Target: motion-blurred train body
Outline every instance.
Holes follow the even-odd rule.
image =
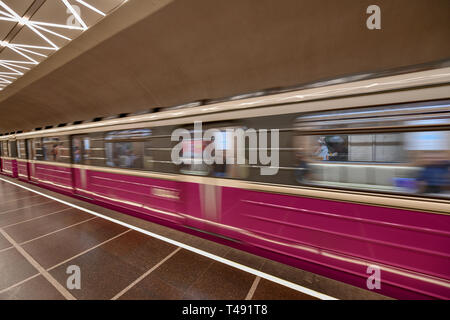
[[[177,108],[151,113],[0,136],[2,174],[146,219],[166,224],[191,232],[357,286],[396,298],[433,299],[450,299],[450,185],[449,181],[450,137],[450,67],[330,85],[184,108]],[[279,129],[279,145],[270,152],[279,152],[279,164],[275,175],[261,175],[262,163],[210,165],[194,163],[190,156],[203,150],[210,143],[216,143],[216,149],[228,152],[237,147],[227,132],[228,128]],[[200,150],[190,140],[183,145],[181,165],[173,163],[171,156],[174,146],[181,142],[171,139],[173,131],[181,127],[192,133],[195,121],[202,121],[203,130],[215,128],[218,132],[214,140],[200,142]],[[379,270],[380,287],[373,276],[375,268]]]

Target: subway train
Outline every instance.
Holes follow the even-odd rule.
[[[395,298],[424,299],[450,299],[450,67],[348,81],[338,81],[291,90],[176,108],[167,108],[153,112],[50,127],[21,133],[10,133],[0,136],[1,174],[148,220],[167,225],[328,277]],[[224,157],[223,163],[199,161],[210,144],[214,144],[214,152]],[[192,139],[174,138],[174,132],[180,129],[192,135]],[[245,133],[244,144],[239,145],[235,133],[238,129]],[[235,160],[239,148],[244,150],[244,162]],[[260,140],[252,141],[251,132],[267,134],[254,136]],[[274,169],[268,174],[262,174],[264,168]],[[209,138],[203,133],[214,128]],[[174,153],[179,155],[178,161],[173,160]],[[379,282],[374,281],[375,269]]]

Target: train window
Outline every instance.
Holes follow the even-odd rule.
[[[16,141],[9,141],[9,156],[15,158],[17,157],[17,145]]]
[[[106,162],[107,166],[115,167],[143,169],[143,142],[111,142],[105,143],[105,149],[107,157]]]
[[[8,142],[6,141],[2,141],[2,157],[9,157],[9,153]]]
[[[151,136],[151,129],[137,129],[135,130],[129,130],[109,132],[105,136],[105,143],[106,165],[111,167],[115,167],[135,169],[144,169],[144,140]]]
[[[238,145],[236,139],[237,139],[234,133],[236,128],[220,128],[214,136],[212,143],[214,143],[214,148],[215,152],[219,152],[222,156],[222,160],[219,164],[217,161],[213,164],[212,169],[212,175],[217,177],[238,178],[246,178],[248,175],[248,164],[237,164],[237,149]],[[216,155],[214,152],[214,156]]]
[[[209,175],[211,168],[202,161],[196,161],[197,158],[202,159],[203,152],[208,143],[202,139],[196,139],[194,138],[189,140],[183,140],[182,143],[181,159],[182,163],[180,168],[180,172],[184,174],[198,175],[202,175],[204,176]],[[190,130],[191,138],[195,136],[193,130]]]
[[[70,163],[69,142],[66,137],[47,137],[43,138],[42,145],[44,160],[53,162]]]
[[[80,137],[74,137],[72,140],[72,160],[74,164],[81,164],[82,162],[82,138]]]
[[[154,169],[154,165],[155,159],[154,154],[156,150],[155,151],[154,143],[153,139],[149,139],[144,142],[144,146],[143,165],[145,170],[150,170]]]
[[[228,178],[246,178],[248,175],[248,164],[237,164],[237,149],[238,145],[236,139],[235,130],[240,127],[225,126],[221,127],[216,124],[206,124],[204,130],[216,130],[210,139],[204,140],[202,138],[196,140],[195,136],[204,137],[204,131],[199,135],[195,135],[195,131],[191,127],[190,133],[191,139],[182,141],[182,148],[180,154],[182,163],[180,166],[180,173],[195,175],[210,175],[215,177]],[[206,148],[213,150],[211,156],[215,159],[210,159],[212,164],[206,164],[205,161],[196,161],[196,159],[203,159],[204,152]],[[210,146],[212,143],[214,146]]]
[[[58,155],[59,143],[59,139],[57,138],[43,138],[43,144],[42,144],[44,160],[47,161],[56,161],[56,159]]]
[[[150,138],[145,139],[144,146],[144,170],[148,170],[161,172],[172,173],[176,173],[179,171],[177,166],[172,162],[171,156],[172,146],[175,145],[175,141],[171,141],[171,134],[176,127],[174,126],[160,126],[152,129],[152,134]]]
[[[74,164],[80,164],[96,166],[105,166],[105,150],[103,142],[103,134],[99,133],[94,133],[89,135],[77,136],[73,137],[72,144],[72,158]]]
[[[28,139],[26,140],[27,150],[27,159],[30,160],[34,159],[33,141],[32,139]]]
[[[298,118],[296,125],[297,134],[294,138],[294,146],[296,150],[297,164],[294,175],[298,183],[314,185],[399,193],[429,194],[427,195],[450,197],[450,132],[448,128],[450,121],[450,108],[439,105],[434,108],[430,105],[423,106],[416,105],[412,107],[404,106],[397,106],[385,108],[368,108],[345,111],[335,111],[331,113],[319,113]]]
[[[18,150],[17,148],[18,154],[18,158],[23,159],[27,159],[26,144],[25,140],[18,140],[17,142],[18,146]]]
[[[36,138],[32,140],[32,152],[31,159],[33,160],[37,160],[41,161],[45,159],[44,156],[44,150],[42,144],[42,139],[40,138]]]
[[[319,161],[335,161],[366,162],[395,163],[401,163],[406,161],[405,154],[401,149],[405,137],[403,133],[383,133],[379,134],[323,135],[311,135],[305,143],[305,145],[309,151],[311,157]]]

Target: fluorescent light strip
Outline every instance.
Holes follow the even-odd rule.
[[[25,64],[33,64],[32,62],[26,61],[10,60],[0,60],[1,63],[10,63]]]
[[[35,27],[41,30],[54,35],[58,37],[62,38],[66,40],[71,41],[72,39],[59,33],[53,31],[38,25],[35,25]],[[60,49],[56,47],[56,45],[55,44],[55,50],[56,50]]]
[[[4,3],[3,1],[0,1],[0,6],[1,6],[13,15],[11,16],[14,17],[18,23],[21,23],[25,25],[38,35],[53,47],[58,50],[58,48],[54,43],[33,27],[31,22],[21,17]],[[38,64],[38,62],[31,58],[19,52],[18,52],[11,47],[8,47],[11,49],[22,55],[29,60],[35,62],[33,63]]]
[[[13,71],[15,73],[5,72],[0,72],[0,75],[4,76],[9,75],[21,76],[25,73],[22,73],[17,70],[9,68],[3,63],[9,62],[15,64],[29,64],[36,65],[40,63],[40,62],[25,54],[25,52],[31,54],[40,56],[44,58],[48,58],[48,56],[42,53],[27,49],[59,50],[59,47],[42,32],[44,32],[66,40],[71,42],[72,39],[64,35],[49,29],[49,27],[55,28],[84,31],[89,28],[68,0],[60,0],[70,12],[81,26],[77,26],[40,21],[32,21],[20,16],[10,7],[3,1],[0,0],[0,21],[6,21],[15,22],[28,28],[50,45],[51,46],[38,46],[23,44],[10,44],[0,41],[0,45],[9,48],[22,56],[26,59],[25,61],[7,60],[0,60],[0,65]],[[75,0],[81,5],[104,17],[107,15],[103,12],[87,2],[82,0]],[[31,69],[15,65],[13,65],[17,68],[29,70]],[[18,77],[9,77],[15,81]],[[123,4],[128,1],[122,1]]]
[[[322,300],[339,300],[330,296],[282,279],[232,261],[207,252],[177,241],[154,233],[115,219],[71,203],[40,192],[13,182],[0,177],[0,180],[38,194],[53,200],[91,214],[115,223],[144,234],[179,247],[206,257],[219,262],[243,271],[276,283],[300,292]]]
[[[13,18],[10,18],[0,17],[0,20],[5,21],[17,22],[17,20]]]
[[[46,55],[30,50],[24,48],[16,47],[15,48],[20,51],[24,51],[32,54],[38,55],[43,57],[47,57]]]
[[[21,55],[27,59],[35,64],[38,64],[38,62],[24,53],[17,49],[13,47],[8,47],[12,50]]]
[[[105,16],[107,15],[93,6],[89,4],[84,1],[80,0],[75,0],[79,3],[83,5],[97,13],[103,16]]]
[[[31,45],[23,44],[10,44],[11,46],[23,48],[30,48],[39,49],[50,50],[54,50],[56,49],[52,47],[40,46]]]
[[[37,26],[36,27],[36,28],[34,26],[30,24],[26,24],[26,26],[36,33],[38,35],[53,47],[53,48],[58,49],[58,46],[51,41],[51,40],[46,37],[40,32],[36,29],[37,28],[41,29],[45,29],[43,27]]]
[[[10,14],[1,10],[0,9],[0,14],[2,14],[10,18],[15,19],[13,18],[15,17]]]
[[[4,66],[3,67],[15,72],[16,73],[8,73],[0,72],[0,74],[4,74],[19,75],[23,75],[23,73],[15,69],[8,66],[7,64],[3,63],[0,60],[0,66]]]
[[[14,11],[2,1],[0,1],[0,6],[1,6],[11,14],[7,14],[7,13],[2,11],[2,13],[8,16],[13,17],[17,17],[15,18],[20,19],[21,17]],[[18,21],[20,20],[16,20]]]
[[[55,48],[57,48],[57,46],[33,27],[31,24],[31,22],[21,17],[4,3],[3,1],[0,1],[0,6],[1,6],[11,13],[17,22],[22,23],[28,27],[42,38],[51,45]]]
[[[39,21],[31,21],[29,22],[35,26],[39,25],[40,26],[46,26],[60,28],[76,30],[85,30],[81,27],[69,25],[58,24],[45,22]]]
[[[64,4],[71,12],[78,22],[82,25],[85,30],[88,28],[87,26],[73,7],[69,4],[67,0],[61,0]]]

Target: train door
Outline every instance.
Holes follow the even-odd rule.
[[[9,167],[7,162],[9,161],[7,159],[9,156],[8,140],[4,140],[0,142],[0,143],[2,147],[1,151],[2,151],[1,155],[2,157],[1,161],[2,165],[2,173],[6,175]]]
[[[204,124],[202,128],[195,128],[191,131],[191,139],[182,145],[182,163],[179,169],[180,173],[192,176],[188,183],[184,183],[183,193],[186,200],[186,224],[193,227],[212,233],[224,235],[226,231],[224,219],[227,210],[234,207],[233,203],[228,203],[229,195],[225,194],[229,188],[223,187],[222,179],[239,178],[245,178],[247,169],[244,152],[244,161],[241,165],[237,160],[238,155],[237,151],[238,145],[236,139],[236,131],[243,128],[240,122],[218,122]],[[235,194],[231,198],[237,201],[239,197]],[[203,160],[195,164],[195,158]],[[212,159],[205,159],[211,153]],[[195,135],[196,130],[200,130],[202,132]]]
[[[17,178],[18,176],[17,159],[18,155],[17,142],[16,140],[10,140],[9,143],[10,153],[10,157],[11,175],[13,178]]]
[[[87,188],[87,174],[86,169],[84,166],[83,155],[86,155],[87,151],[84,149],[90,149],[85,147],[85,144],[89,144],[89,140],[88,136],[84,135],[71,136],[72,167],[72,175],[74,192],[79,195],[85,196]]]
[[[93,148],[92,144],[98,143],[97,134],[92,134],[90,135],[77,135],[71,137],[72,166],[72,181],[75,194],[82,196],[86,198],[92,199],[89,190],[89,177],[90,171],[88,166],[93,165],[97,165],[99,160],[101,163],[101,156],[96,156],[96,153],[102,148]]]
[[[3,156],[2,141],[0,141],[0,174],[3,170],[2,169],[3,164],[2,163],[3,161],[2,160]]]
[[[44,159],[42,143],[42,138],[33,138],[35,139],[31,139],[27,140],[29,148],[28,147],[29,153],[28,155],[29,159],[29,181],[34,183],[38,183],[39,179],[37,170],[36,165],[36,161],[42,160]]]
[[[31,169],[31,162],[30,164],[31,155],[32,141],[31,139],[27,139],[25,140],[26,156],[26,163],[27,177],[27,181],[30,181],[31,179],[30,175]]]
[[[18,178],[21,180],[29,181],[29,167],[28,158],[27,145],[27,141],[25,140],[17,140],[17,162]]]

